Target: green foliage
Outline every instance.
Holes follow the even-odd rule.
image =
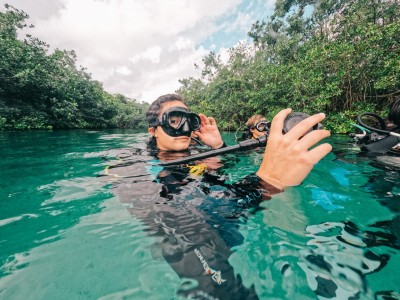
[[[144,115],[147,104],[142,104],[121,95],[111,95],[104,91],[101,83],[93,80],[83,67],[76,67],[76,52],[56,49],[53,53],[49,53],[47,44],[29,35],[23,40],[18,39],[18,32],[26,27],[25,20],[29,17],[26,13],[6,4],[6,12],[0,12],[0,113],[0,129],[100,128],[135,128],[144,127],[144,123],[136,120],[144,120]]]
[[[398,1],[348,0],[335,1],[331,0],[278,0],[272,17],[268,20],[254,22],[249,34],[253,41],[251,45],[241,45],[231,49],[229,63],[223,64],[213,52],[203,60],[204,64],[203,77],[199,79],[181,79],[182,86],[178,92],[184,96],[194,109],[211,115],[217,119],[221,128],[227,130],[235,130],[243,125],[250,116],[256,113],[265,115],[271,119],[277,112],[286,107],[311,114],[323,111],[327,114],[325,126],[334,132],[344,133],[352,130],[352,124],[357,114],[366,111],[376,112],[386,117],[388,107],[395,97],[400,96],[400,24],[399,20],[400,8]]]
[[[13,128],[18,129],[52,129],[51,125],[46,125],[45,119],[40,113],[35,115],[29,116],[24,116],[16,122],[13,124]]]

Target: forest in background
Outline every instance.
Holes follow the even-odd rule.
[[[336,133],[346,133],[354,130],[351,125],[359,112],[374,112],[386,117],[390,103],[400,95],[400,0],[277,0],[272,17],[267,20],[254,22],[249,33],[252,43],[244,43],[230,50],[228,63],[222,62],[221,58],[213,51],[203,59],[202,78],[187,78],[180,81],[182,85],[178,93],[183,95],[193,110],[215,117],[222,130],[235,130],[239,127],[243,127],[248,118],[255,113],[267,116],[270,120],[282,108],[290,107],[294,110],[310,113],[326,112],[327,117],[323,125]]]
[[[25,21],[29,17],[26,13],[6,4],[6,11],[0,13],[0,129],[59,129],[82,128],[142,128],[146,126],[144,115],[149,105],[148,103],[140,103],[121,94],[112,95],[104,90],[100,82],[93,80],[85,68],[77,66],[76,52],[56,49],[53,53],[49,54],[49,45],[32,36],[28,35],[22,40],[18,39],[18,31],[28,26]]]
[[[241,44],[229,50],[229,59],[226,63],[214,52],[210,52],[203,60],[200,78],[186,78],[180,80],[181,86],[177,92],[184,97],[193,111],[201,112],[216,118],[221,130],[236,130],[243,127],[247,119],[256,112],[271,118],[282,108],[290,107],[294,110],[310,113],[325,112],[327,116],[324,125],[336,133],[350,132],[357,113],[366,111],[373,112],[386,116],[389,105],[400,93],[400,0],[277,0],[273,15],[266,20],[256,21],[249,30],[250,42]],[[28,34],[23,40],[18,38],[18,31],[26,27],[27,13],[5,4],[6,10],[0,14],[0,129],[114,128],[142,128],[146,126],[144,116],[149,104],[136,101],[119,94],[113,95],[105,91],[100,82],[93,80],[85,68],[76,66],[75,52],[57,49],[49,54],[49,45]]]

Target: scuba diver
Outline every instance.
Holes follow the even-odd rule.
[[[146,115],[150,137],[146,150],[131,149],[123,155],[119,155],[120,163],[107,170],[107,175],[114,175],[115,181],[112,190],[127,207],[130,213],[142,221],[146,227],[146,232],[155,239],[154,256],[163,258],[184,282],[177,292],[179,296],[197,299],[258,299],[254,286],[245,286],[238,271],[233,268],[229,261],[233,247],[242,244],[244,239],[238,228],[258,206],[262,200],[266,200],[290,187],[301,184],[316,163],[331,151],[331,145],[325,143],[309,149],[331,134],[326,130],[308,130],[324,119],[324,114],[317,114],[303,120],[285,134],[282,133],[285,119],[290,113],[290,109],[283,110],[276,115],[271,125],[270,133],[264,156],[257,172],[249,175],[237,183],[229,184],[219,172],[224,167],[224,163],[219,157],[211,157],[186,164],[177,164],[165,166],[156,162],[174,160],[192,155],[210,148],[214,151],[227,148],[221,136],[214,118],[190,112],[187,105],[179,95],[169,94],[158,97],[150,106]],[[193,138],[199,139],[204,146],[195,148],[191,143]]]
[[[246,127],[243,133],[241,138],[236,140],[242,140],[253,139],[261,137],[263,135],[268,134],[269,129],[271,124],[267,120],[264,116],[257,114],[249,118],[246,123]]]
[[[358,125],[354,125],[363,131],[360,135],[353,133],[349,135],[353,137],[356,143],[361,145],[361,149],[365,154],[378,155],[387,154],[389,155],[400,156],[400,97],[398,97],[390,106],[389,114],[387,120],[390,122],[386,122],[383,118],[374,113],[362,113],[357,116]]]

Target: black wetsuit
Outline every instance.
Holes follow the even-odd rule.
[[[242,135],[238,140],[238,141],[242,141],[246,140],[254,138],[253,137],[253,135],[251,131],[250,133],[250,129],[246,129],[242,134]]]
[[[195,299],[258,299],[253,286],[245,287],[242,283],[240,275],[236,276],[234,271],[228,260],[232,252],[231,248],[243,242],[243,237],[238,230],[239,224],[245,222],[249,214],[258,207],[260,200],[280,191],[261,181],[256,175],[250,175],[237,184],[225,184],[221,177],[207,172],[201,175],[194,175],[190,173],[191,167],[183,166],[172,166],[163,168],[149,164],[149,160],[155,158],[142,153],[141,156],[126,154],[121,163],[109,171],[122,177],[115,182],[113,189],[122,202],[126,203],[130,212],[146,224],[148,234],[155,238],[164,258],[181,278],[186,278],[196,281],[199,285],[189,288],[184,286],[177,294]],[[235,271],[240,274],[240,269]]]

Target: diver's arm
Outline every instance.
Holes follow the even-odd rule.
[[[258,186],[257,188],[261,191],[261,200],[269,200],[274,195],[283,192],[283,189],[278,188],[270,183],[265,181],[256,175],[259,179]]]
[[[272,121],[270,133],[262,162],[256,175],[264,181],[272,185],[278,189],[283,190],[288,187],[299,185],[307,176],[315,164],[325,156],[332,150],[332,145],[325,143],[311,149],[310,148],[331,134],[328,130],[314,130],[308,133],[307,132],[310,128],[322,121],[325,117],[323,113],[314,115],[302,121],[285,134],[282,133],[285,118],[291,111],[291,109],[286,109],[279,112]]]
[[[241,180],[233,184],[219,184],[224,185],[235,194],[231,195],[234,196],[239,197],[238,205],[244,208],[249,207],[254,207],[259,203],[264,200],[270,200],[273,195],[283,192],[284,191],[280,189],[265,181],[256,175],[253,173],[248,175]]]

